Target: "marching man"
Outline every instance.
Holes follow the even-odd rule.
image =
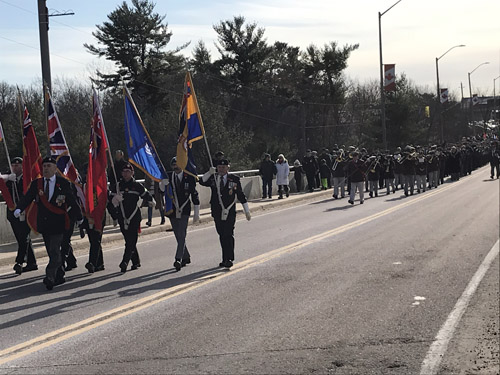
[[[217,232],[219,236],[222,249],[222,261],[218,266],[229,268],[233,266],[234,256],[234,229],[236,218],[236,207],[235,209],[236,198],[242,204],[247,220],[252,219],[246,198],[242,189],[239,177],[233,174],[228,173],[230,166],[228,159],[223,159],[218,161],[217,170],[213,167],[203,175],[200,185],[206,186],[211,188],[211,214],[214,219]]]

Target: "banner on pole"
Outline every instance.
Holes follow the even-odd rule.
[[[395,64],[385,64],[384,67],[384,78],[385,76],[384,83],[384,87],[385,91],[389,92],[394,91],[396,90],[395,77]]]
[[[442,88],[444,89],[440,89],[440,100],[441,104],[443,104],[449,101],[449,96],[448,89],[446,88]]]

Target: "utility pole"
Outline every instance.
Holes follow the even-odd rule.
[[[40,47],[41,56],[42,74],[42,81],[43,86],[46,85],[51,93],[51,80],[50,59],[49,48],[48,31],[49,27],[48,16],[49,18],[48,9],[46,6],[46,0],[38,0],[38,11],[39,25]],[[44,100],[44,104],[46,104],[45,99]]]

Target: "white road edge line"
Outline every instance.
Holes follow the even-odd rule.
[[[434,341],[431,345],[422,363],[420,375],[434,375],[438,373],[441,362],[447,350],[449,344],[462,317],[477,289],[480,283],[496,258],[499,253],[499,244],[500,240],[497,240],[485,258],[472,278],[443,325],[436,336]]]

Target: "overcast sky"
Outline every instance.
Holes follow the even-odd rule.
[[[468,96],[468,74],[484,61],[490,63],[477,69],[471,76],[473,92],[482,95],[493,95],[493,80],[500,75],[500,0],[403,0],[382,17],[382,30],[384,63],[396,63],[396,75],[403,72],[418,85],[434,91],[436,86],[436,70],[435,59],[455,45],[466,44],[461,48],[455,48],[439,60],[440,87],[449,87],[450,93],[460,98],[460,84],[464,85],[464,96]],[[190,40],[192,45],[183,52],[190,56],[192,47],[200,39],[215,52],[216,34],[212,25],[240,15],[264,28],[268,43],[279,41],[304,48],[313,43],[320,46],[335,40],[340,46],[359,43],[359,49],[351,54],[345,74],[349,79],[363,82],[379,79],[378,12],[384,12],[398,0],[332,0],[300,1],[296,0],[208,1],[192,0],[188,2],[173,0],[156,0],[156,11],[165,16],[173,35],[169,48],[173,49]],[[114,0],[46,0],[50,13],[73,11],[75,16],[51,17],[49,30],[52,79],[59,77],[87,80],[89,75],[96,67],[109,68],[109,64],[89,54],[83,47],[84,42],[96,44],[91,32],[122,2]],[[41,76],[41,71],[37,17],[37,0],[0,0],[0,80],[13,84],[29,84]],[[500,94],[500,79],[496,79],[496,94]]]

